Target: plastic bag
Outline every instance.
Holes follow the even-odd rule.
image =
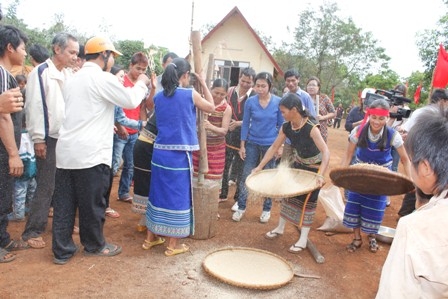
[[[332,232],[339,232],[346,233],[353,232],[353,229],[345,227],[342,223],[345,206],[342,199],[342,195],[340,189],[336,185],[332,185],[327,188],[322,188],[319,193],[319,200],[323,207],[327,216],[322,226],[316,229],[318,230]]]

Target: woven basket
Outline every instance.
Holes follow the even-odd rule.
[[[317,181],[318,175],[313,172],[299,169],[287,168],[266,169],[249,175],[246,180],[246,185],[250,193],[256,197],[287,198],[309,193],[316,189],[317,189]]]
[[[388,196],[404,194],[414,190],[414,185],[408,177],[400,173],[391,171],[384,167],[377,165],[365,163],[360,163],[347,167],[331,169],[330,174],[330,178],[336,186],[342,187],[351,191],[363,194],[380,195],[390,195]]]
[[[292,267],[286,260],[279,256],[270,252],[253,248],[239,247],[230,247],[216,250],[208,254],[205,258],[202,264],[204,270],[210,275],[228,284],[244,288],[264,290],[270,290],[279,288],[287,284],[294,276],[294,272]]]

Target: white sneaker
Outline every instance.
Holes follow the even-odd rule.
[[[242,218],[245,212],[245,210],[241,210],[239,209],[233,214],[232,218],[234,221],[239,222]]]
[[[263,211],[260,217],[260,222],[263,223],[267,223],[269,221],[271,213],[268,211]]]
[[[236,212],[238,209],[238,204],[237,200],[233,206],[232,206],[231,210],[234,212]]]

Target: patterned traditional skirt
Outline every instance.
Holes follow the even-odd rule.
[[[311,227],[315,216],[317,205],[318,195],[321,189],[317,189],[310,193],[290,198],[286,198],[282,200],[280,216],[295,225],[299,227]],[[314,165],[314,167],[308,167],[295,161],[293,168],[301,169],[309,171],[318,172],[318,165]]]
[[[222,178],[225,165],[225,155],[226,145],[224,142],[216,145],[207,145],[207,154],[209,171],[205,176],[206,179],[221,180]],[[197,176],[199,167],[200,151],[193,152],[193,157],[194,175]]]
[[[151,168],[152,172],[150,186],[149,201],[146,213],[146,225],[149,230],[158,235],[179,238],[186,237],[193,234],[194,225],[192,211],[192,173],[191,152],[184,151],[162,150],[154,148],[153,153]]]
[[[134,193],[132,205],[132,211],[139,214],[145,214],[148,203],[148,199],[151,176],[151,162],[153,151],[153,144],[149,142],[140,139],[140,136],[134,146],[133,161],[134,159],[134,173],[133,177],[134,181]]]
[[[343,222],[343,225],[350,228],[361,228],[361,231],[368,234],[376,234],[378,231],[383,219],[387,201],[387,196],[379,196],[355,193],[356,192],[349,192],[347,203],[345,207]]]

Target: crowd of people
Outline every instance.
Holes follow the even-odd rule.
[[[170,52],[163,59],[164,73],[146,75],[149,65],[148,56],[140,52],[134,53],[128,67],[116,66],[115,57],[121,54],[107,38],[95,36],[81,46],[75,36],[60,32],[53,37],[50,56],[36,44],[31,48],[34,67],[26,76],[13,76],[10,71],[14,65],[24,65],[28,36],[13,26],[0,24],[0,263],[11,262],[16,258],[14,251],[30,248],[44,248],[48,244],[41,236],[47,227],[49,212],[53,208],[52,240],[53,262],[63,266],[81,250],[72,237],[78,226],[83,252],[86,256],[109,257],[121,253],[122,246],[107,242],[103,232],[106,217],[121,217],[109,204],[113,179],[122,163],[117,200],[131,203],[133,211],[142,215],[136,230],[147,232],[141,247],[146,250],[166,243],[165,256],[172,256],[189,251],[189,247],[181,241],[194,233],[192,178],[200,172],[200,150],[198,137],[197,110],[207,115],[202,124],[206,131],[208,170],[204,178],[217,181],[222,188],[216,203],[227,200],[231,183],[236,184],[232,218],[236,223],[241,221],[246,211],[248,195],[245,180],[250,174],[278,166],[281,160],[296,169],[316,173],[316,188],[310,193],[283,199],[277,226],[264,235],[270,240],[283,236],[286,221],[300,228],[300,238],[287,250],[295,255],[306,249],[308,237],[315,216],[320,188],[324,186],[330,159],[330,150],[327,145],[329,130],[328,120],[335,118],[334,129],[339,128],[345,110],[339,104],[336,109],[330,99],[320,91],[320,78],[310,77],[306,83],[306,90],[299,89],[300,75],[296,68],[285,71],[285,90],[282,96],[274,94],[272,73],[242,68],[236,87],[220,77],[207,83],[202,74],[193,73],[189,61]],[[378,298],[393,298],[418,293],[423,297],[447,295],[448,290],[444,274],[447,264],[437,265],[447,253],[446,240],[438,228],[447,222],[447,150],[448,134],[447,93],[445,89],[434,90],[432,104],[415,112],[409,120],[395,119],[395,113],[404,103],[391,103],[384,99],[366,100],[375,89],[365,89],[360,105],[351,110],[344,124],[349,133],[343,167],[358,163],[371,163],[396,171],[401,160],[405,174],[415,183],[416,204],[398,224],[396,236],[383,269]],[[367,234],[370,252],[375,253],[378,249],[376,238],[388,201],[387,197],[358,193],[347,190],[343,224],[353,230],[353,240],[345,249],[354,254],[363,244],[361,232]],[[7,231],[8,221],[27,221],[21,238],[12,239]],[[272,199],[265,198],[261,207],[260,223],[267,223],[271,216]],[[403,283],[395,288],[386,283],[393,278]],[[405,99],[406,89],[399,85],[394,88]],[[435,239],[428,231],[437,233]],[[200,90],[193,88],[193,80]]]

